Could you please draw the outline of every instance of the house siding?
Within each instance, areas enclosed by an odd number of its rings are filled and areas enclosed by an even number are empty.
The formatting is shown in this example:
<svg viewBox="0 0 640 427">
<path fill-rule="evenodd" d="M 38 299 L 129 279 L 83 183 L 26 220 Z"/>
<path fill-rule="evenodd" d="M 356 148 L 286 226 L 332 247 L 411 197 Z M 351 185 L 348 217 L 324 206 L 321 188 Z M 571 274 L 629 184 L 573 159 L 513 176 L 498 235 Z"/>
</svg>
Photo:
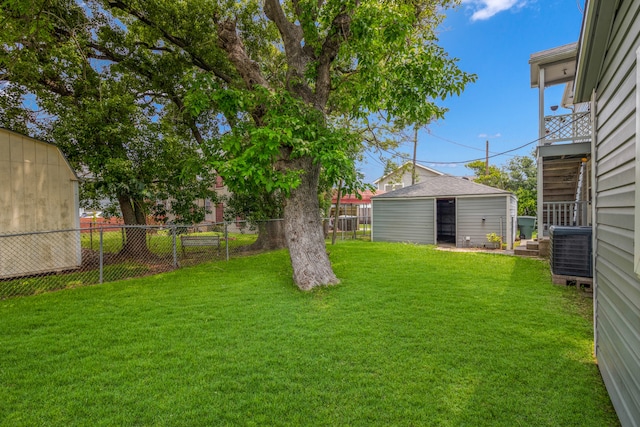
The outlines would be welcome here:
<svg viewBox="0 0 640 427">
<path fill-rule="evenodd" d="M 467 241 L 466 237 L 470 237 L 469 246 L 483 246 L 488 245 L 487 234 L 494 233 L 503 236 L 506 241 L 507 237 L 507 227 L 509 223 L 507 212 L 507 196 L 499 196 L 497 197 L 472 197 L 458 198 L 456 203 L 457 209 L 457 246 L 462 247 L 467 246 Z M 484 222 L 481 218 L 485 218 Z"/>
<path fill-rule="evenodd" d="M 636 131 L 636 50 L 640 44 L 640 20 L 638 16 L 640 1 L 622 1 L 616 15 L 611 32 L 609 48 L 605 58 L 595 97 L 596 118 L 594 148 L 594 214 L 594 245 L 596 249 L 594 263 L 595 292 L 594 301 L 595 337 L 596 343 L 595 350 L 602 376 L 622 424 L 626 426 L 639 426 L 640 421 L 640 283 L 633 267 L 634 247 L 635 215 L 638 211 L 635 205 Z"/>
<path fill-rule="evenodd" d="M 405 163 L 405 164 L 393 172 L 383 177 L 376 181 L 378 190 L 383 192 L 392 191 L 399 188 L 403 188 L 412 185 L 412 173 L 413 169 L 410 164 Z M 440 172 L 417 165 L 416 170 L 416 176 L 415 183 L 422 182 L 425 178 L 443 175 Z"/>
<path fill-rule="evenodd" d="M 435 244 L 435 198 L 422 199 L 399 200 L 395 199 L 372 199 L 372 217 L 373 221 L 372 236 L 372 241 L 401 242 L 411 242 L 423 244 Z"/>
</svg>

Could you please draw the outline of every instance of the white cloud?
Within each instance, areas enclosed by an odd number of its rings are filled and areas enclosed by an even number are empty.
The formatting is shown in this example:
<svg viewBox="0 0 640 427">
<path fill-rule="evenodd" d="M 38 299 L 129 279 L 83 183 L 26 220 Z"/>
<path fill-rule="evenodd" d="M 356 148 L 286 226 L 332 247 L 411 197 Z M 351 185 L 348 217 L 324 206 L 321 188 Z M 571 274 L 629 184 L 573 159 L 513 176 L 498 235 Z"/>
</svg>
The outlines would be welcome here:
<svg viewBox="0 0 640 427">
<path fill-rule="evenodd" d="M 478 138 L 497 138 L 501 137 L 501 133 L 497 133 L 492 135 L 483 133 L 479 134 L 478 133 Z"/>
<path fill-rule="evenodd" d="M 497 13 L 517 7 L 523 7 L 527 0 L 463 0 L 462 3 L 469 5 L 474 11 L 471 17 L 471 21 L 484 20 L 489 19 Z"/>
</svg>

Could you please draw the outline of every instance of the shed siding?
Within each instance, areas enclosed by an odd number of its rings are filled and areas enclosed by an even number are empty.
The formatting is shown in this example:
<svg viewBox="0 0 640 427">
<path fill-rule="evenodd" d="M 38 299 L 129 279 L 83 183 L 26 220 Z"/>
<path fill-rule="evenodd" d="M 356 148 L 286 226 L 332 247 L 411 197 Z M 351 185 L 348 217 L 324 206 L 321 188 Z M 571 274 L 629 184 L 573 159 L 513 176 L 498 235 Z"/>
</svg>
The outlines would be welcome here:
<svg viewBox="0 0 640 427">
<path fill-rule="evenodd" d="M 401 242 L 411 242 L 423 244 L 435 244 L 434 228 L 435 218 L 434 199 L 414 199 L 410 200 L 392 199 L 372 199 L 372 217 L 373 221 L 372 232 L 372 241 Z"/>
<path fill-rule="evenodd" d="M 0 186 L 0 234 L 7 234 L 25 233 L 16 236 L 0 238 L 0 278 L 75 268 L 81 263 L 81 254 L 79 232 L 40 234 L 29 234 L 35 231 L 66 230 L 78 228 L 79 224 L 77 178 L 57 147 L 4 129 L 0 129 L 0 181 L 7 184 Z"/>
<path fill-rule="evenodd" d="M 463 247 L 468 245 L 473 246 L 481 246 L 488 245 L 487 234 L 494 233 L 503 236 L 506 240 L 507 214 L 507 196 L 497 196 L 495 197 L 466 197 L 457 199 L 457 247 Z M 469 244 L 466 237 L 471 237 Z M 485 218 L 484 222 L 481 218 Z"/>
<path fill-rule="evenodd" d="M 595 307 L 596 353 L 603 378 L 622 424 L 628 426 L 638 426 L 640 422 L 640 283 L 633 270 L 635 199 L 636 186 L 635 177 L 636 158 L 635 129 L 636 53 L 639 44 L 640 24 L 638 17 L 640 1 L 623 1 L 614 21 L 609 49 L 603 65 L 602 76 L 596 91 L 596 113 L 594 158 L 595 243 L 596 253 L 594 265 L 594 273 L 596 286 L 594 303 Z"/>
</svg>

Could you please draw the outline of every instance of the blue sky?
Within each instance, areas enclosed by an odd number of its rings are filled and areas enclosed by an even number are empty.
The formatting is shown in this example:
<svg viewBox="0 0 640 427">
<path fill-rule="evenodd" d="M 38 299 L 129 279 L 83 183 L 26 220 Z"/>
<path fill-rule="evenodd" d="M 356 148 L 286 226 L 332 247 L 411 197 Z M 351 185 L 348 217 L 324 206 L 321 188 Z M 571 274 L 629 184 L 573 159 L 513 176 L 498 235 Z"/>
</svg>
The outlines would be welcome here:
<svg viewBox="0 0 640 427">
<path fill-rule="evenodd" d="M 536 140 L 538 136 L 538 90 L 530 87 L 529 57 L 533 53 L 578 41 L 585 0 L 463 0 L 463 4 L 456 9 L 446 11 L 447 17 L 440 30 L 440 44 L 451 56 L 459 59 L 459 66 L 464 71 L 477 74 L 478 79 L 459 96 L 440 103 L 450 109 L 443 120 L 433 123 L 419 133 L 417 158 L 420 163 L 449 174 L 458 175 L 470 175 L 472 171 L 457 163 L 485 157 L 485 141 L 489 139 L 490 153 L 500 153 Z M 383 165 L 368 155 L 367 162 L 361 166 L 366 182 L 372 182 L 382 175 Z M 545 95 L 548 106 L 560 103 L 563 87 L 547 88 Z M 511 155 L 500 155 L 489 160 L 491 164 L 502 166 L 510 159 Z M 514 155 L 530 155 L 535 143 L 509 154 Z M 403 153 L 412 153 L 413 144 L 400 147 Z"/>
</svg>

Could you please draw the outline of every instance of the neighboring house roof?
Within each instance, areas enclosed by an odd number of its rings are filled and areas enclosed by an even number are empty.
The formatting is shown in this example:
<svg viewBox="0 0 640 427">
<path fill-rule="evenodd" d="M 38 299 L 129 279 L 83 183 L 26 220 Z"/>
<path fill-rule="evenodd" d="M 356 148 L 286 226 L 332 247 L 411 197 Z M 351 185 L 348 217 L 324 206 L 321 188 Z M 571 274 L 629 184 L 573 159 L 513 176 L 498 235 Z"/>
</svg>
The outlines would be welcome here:
<svg viewBox="0 0 640 427">
<path fill-rule="evenodd" d="M 512 194 L 511 192 L 480 184 L 458 177 L 446 175 L 430 177 L 425 178 L 420 182 L 414 185 L 372 197 L 373 199 L 392 198 L 440 197 L 463 196 L 486 195 L 503 195 Z"/>
<path fill-rule="evenodd" d="M 361 193 L 361 200 L 354 194 L 345 194 L 341 195 L 340 204 L 369 204 L 372 197 L 381 192 L 378 192 L 367 190 L 362 192 Z M 337 198 L 337 194 L 335 191 L 332 198 L 332 203 L 336 204 Z"/>
<path fill-rule="evenodd" d="M 397 173 L 408 165 L 412 165 L 412 162 L 405 162 L 404 164 L 393 171 L 379 178 L 372 183 L 377 184 L 380 182 Z M 416 168 L 419 169 L 438 175 L 444 175 L 444 173 L 417 163 L 416 164 Z"/>
</svg>

